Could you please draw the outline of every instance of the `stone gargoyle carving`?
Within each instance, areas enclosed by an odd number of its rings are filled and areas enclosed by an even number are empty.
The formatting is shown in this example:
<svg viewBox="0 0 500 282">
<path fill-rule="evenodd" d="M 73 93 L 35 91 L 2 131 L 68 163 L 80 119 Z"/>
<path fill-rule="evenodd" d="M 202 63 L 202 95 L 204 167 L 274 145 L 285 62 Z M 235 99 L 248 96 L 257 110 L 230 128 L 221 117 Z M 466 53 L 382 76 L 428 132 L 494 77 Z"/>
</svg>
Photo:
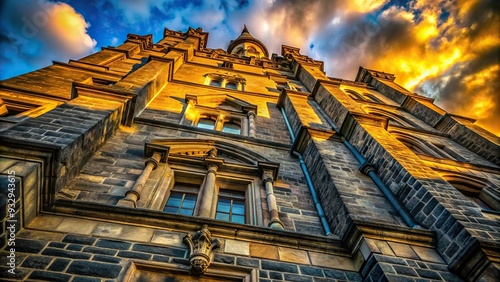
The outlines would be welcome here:
<svg viewBox="0 0 500 282">
<path fill-rule="evenodd" d="M 203 225 L 201 230 L 194 233 L 194 235 L 188 234 L 184 237 L 183 241 L 189 246 L 190 252 L 189 263 L 190 261 L 190 270 L 191 274 L 196 275 L 202 275 L 206 271 L 210 264 L 212 260 L 214 255 L 213 251 L 220 247 L 220 241 L 217 239 L 213 239 L 207 225 Z"/>
</svg>

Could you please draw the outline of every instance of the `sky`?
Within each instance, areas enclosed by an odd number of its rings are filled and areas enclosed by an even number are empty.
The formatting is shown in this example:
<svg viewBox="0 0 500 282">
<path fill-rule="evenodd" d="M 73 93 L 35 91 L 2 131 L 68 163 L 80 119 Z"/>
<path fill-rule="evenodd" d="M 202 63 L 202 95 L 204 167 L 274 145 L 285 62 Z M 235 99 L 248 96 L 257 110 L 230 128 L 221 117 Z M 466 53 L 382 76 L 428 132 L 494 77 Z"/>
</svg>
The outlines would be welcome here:
<svg viewBox="0 0 500 282">
<path fill-rule="evenodd" d="M 325 70 L 328 76 L 354 80 L 359 66 L 395 74 L 397 83 L 414 92 L 435 99 L 435 104 L 451 113 L 476 118 L 477 124 L 500 136 L 500 1 L 488 0 L 413 0 L 409 1 L 387 0 L 209 0 L 91 0 L 85 1 L 21 0 L 3 0 L 0 7 L 0 80 L 48 66 L 54 61 L 66 62 L 70 59 L 77 59 L 97 51 L 102 47 L 120 45 L 129 33 L 144 35 L 152 33 L 154 42 L 161 40 L 164 27 L 186 32 L 189 27 L 200 27 L 209 32 L 208 48 L 226 48 L 230 41 L 238 36 L 245 23 L 252 35 L 263 42 L 271 53 L 280 53 L 282 44 L 301 48 L 301 53 L 325 62 Z"/>
</svg>

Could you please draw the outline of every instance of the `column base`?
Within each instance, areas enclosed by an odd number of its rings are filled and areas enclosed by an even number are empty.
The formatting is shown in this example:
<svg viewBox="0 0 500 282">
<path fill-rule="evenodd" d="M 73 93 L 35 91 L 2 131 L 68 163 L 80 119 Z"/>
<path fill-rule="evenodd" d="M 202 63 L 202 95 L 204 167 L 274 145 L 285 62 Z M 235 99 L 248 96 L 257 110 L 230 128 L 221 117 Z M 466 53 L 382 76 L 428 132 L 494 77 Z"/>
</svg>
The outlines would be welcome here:
<svg viewBox="0 0 500 282">
<path fill-rule="evenodd" d="M 117 202 L 116 206 L 124 207 L 135 208 L 136 208 L 136 204 L 133 200 L 125 198 L 122 199 L 121 199 Z"/>
</svg>

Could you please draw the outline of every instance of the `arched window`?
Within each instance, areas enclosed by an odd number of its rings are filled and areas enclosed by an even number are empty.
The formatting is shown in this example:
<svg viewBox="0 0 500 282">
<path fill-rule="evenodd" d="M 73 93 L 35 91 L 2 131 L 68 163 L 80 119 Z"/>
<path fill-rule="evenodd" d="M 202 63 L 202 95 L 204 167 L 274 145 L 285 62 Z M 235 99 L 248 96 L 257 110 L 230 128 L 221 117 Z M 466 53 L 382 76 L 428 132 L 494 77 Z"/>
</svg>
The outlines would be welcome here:
<svg viewBox="0 0 500 282">
<path fill-rule="evenodd" d="M 412 151 L 417 154 L 419 154 L 432 156 L 434 156 L 428 153 L 424 150 L 420 146 L 415 143 L 411 142 L 406 141 L 408 140 L 401 139 L 397 139 L 405 145 Z"/>
<path fill-rule="evenodd" d="M 358 93 L 352 90 L 349 89 L 345 89 L 347 90 L 344 90 L 352 99 L 363 100 L 365 99 Z"/>
<path fill-rule="evenodd" d="M 369 101 L 377 103 L 383 103 L 382 101 L 372 94 L 368 93 L 363 93 L 364 97 L 366 97 Z"/>
<path fill-rule="evenodd" d="M 442 156 L 435 150 L 439 150 L 438 149 L 426 142 L 403 132 L 393 130 L 388 131 L 399 141 L 405 145 L 416 154 L 425 155 L 437 158 L 442 158 Z"/>
<path fill-rule="evenodd" d="M 475 177 L 459 175 L 448 173 L 444 173 L 440 175 L 479 208 L 483 209 L 488 210 L 500 211 L 500 195 L 494 190 L 489 188 L 489 183 L 483 179 L 480 179 Z"/>
<path fill-rule="evenodd" d="M 408 127 L 419 128 L 421 127 L 407 118 L 398 113 L 390 112 L 386 111 L 386 110 L 374 108 L 370 106 L 363 106 L 362 108 L 366 113 L 371 114 L 389 119 L 390 123 L 394 125 Z"/>
</svg>

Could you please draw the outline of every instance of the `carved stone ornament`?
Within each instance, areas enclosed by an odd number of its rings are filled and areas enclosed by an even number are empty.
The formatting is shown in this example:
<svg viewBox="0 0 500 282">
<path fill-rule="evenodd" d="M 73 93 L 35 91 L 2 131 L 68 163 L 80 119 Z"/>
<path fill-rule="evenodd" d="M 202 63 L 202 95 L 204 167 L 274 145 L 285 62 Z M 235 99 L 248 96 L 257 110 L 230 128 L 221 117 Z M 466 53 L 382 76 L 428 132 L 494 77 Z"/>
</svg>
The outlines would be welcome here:
<svg viewBox="0 0 500 282">
<path fill-rule="evenodd" d="M 220 241 L 217 239 L 212 239 L 211 233 L 209 231 L 207 225 L 203 225 L 202 229 L 194 233 L 194 235 L 188 234 L 184 237 L 184 242 L 189 246 L 190 250 L 190 255 L 189 259 L 190 265 L 190 270 L 191 274 L 196 275 L 202 275 L 206 271 L 210 264 L 212 260 L 214 255 L 213 251 L 220 247 Z"/>
</svg>

